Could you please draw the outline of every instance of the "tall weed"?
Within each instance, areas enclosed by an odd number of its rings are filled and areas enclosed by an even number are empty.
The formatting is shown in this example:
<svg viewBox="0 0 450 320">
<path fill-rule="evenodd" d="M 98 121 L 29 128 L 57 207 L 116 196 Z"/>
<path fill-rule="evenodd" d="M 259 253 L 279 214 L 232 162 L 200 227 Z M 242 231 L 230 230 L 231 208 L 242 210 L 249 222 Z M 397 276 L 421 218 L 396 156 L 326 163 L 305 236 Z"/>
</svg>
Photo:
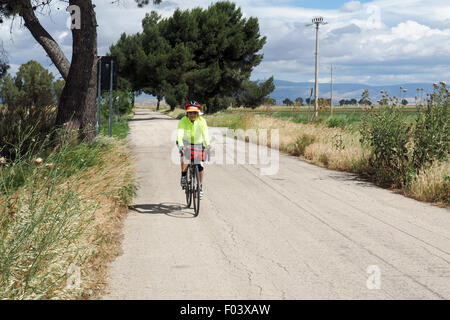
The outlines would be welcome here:
<svg viewBox="0 0 450 320">
<path fill-rule="evenodd" d="M 408 146 L 410 135 L 410 127 L 402 120 L 399 108 L 394 105 L 392 106 L 387 106 L 381 111 L 376 113 L 368 111 L 367 117 L 363 117 L 361 129 L 361 142 L 369 146 L 372 151 L 372 156 L 370 162 L 374 169 L 376 180 L 382 184 L 390 184 L 397 187 L 405 186 L 406 180 L 406 175 L 409 165 L 409 155 Z"/>
</svg>

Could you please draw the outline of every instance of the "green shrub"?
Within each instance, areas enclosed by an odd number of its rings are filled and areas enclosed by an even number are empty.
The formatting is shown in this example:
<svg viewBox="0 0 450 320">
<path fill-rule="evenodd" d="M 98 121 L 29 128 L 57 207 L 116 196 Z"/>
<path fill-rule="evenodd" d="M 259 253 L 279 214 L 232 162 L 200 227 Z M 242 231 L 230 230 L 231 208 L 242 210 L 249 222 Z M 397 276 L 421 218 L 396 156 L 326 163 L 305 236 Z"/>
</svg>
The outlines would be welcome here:
<svg viewBox="0 0 450 320">
<path fill-rule="evenodd" d="M 395 106 L 386 106 L 379 112 L 368 112 L 363 118 L 362 125 L 360 131 L 362 137 L 361 141 L 372 149 L 373 154 L 370 163 L 375 169 L 376 180 L 380 183 L 385 184 L 390 184 L 397 187 L 405 186 L 406 182 L 406 174 L 409 170 L 409 160 L 410 158 L 407 145 L 410 137 L 410 126 L 405 123 L 402 119 L 400 110 Z"/>
<path fill-rule="evenodd" d="M 362 137 L 361 141 L 369 146 L 373 153 L 370 163 L 374 168 L 375 175 L 378 182 L 391 184 L 397 187 L 405 187 L 410 183 L 421 169 L 430 165 L 437 160 L 444 160 L 450 153 L 450 142 L 448 134 L 450 130 L 450 121 L 448 109 L 450 104 L 449 93 L 444 82 L 441 82 L 441 86 L 435 85 L 435 90 L 426 108 L 419 108 L 417 118 L 413 121 L 407 117 L 403 117 L 397 105 L 386 106 L 379 112 L 369 112 L 364 116 L 360 130 Z"/>
<path fill-rule="evenodd" d="M 123 115 L 131 113 L 133 108 L 132 97 L 128 91 L 124 90 L 117 90 L 113 92 L 113 103 L 112 107 L 113 115 L 117 114 L 116 113 L 116 105 L 118 102 L 119 115 Z M 109 108 L 110 104 L 109 101 L 110 97 L 109 92 L 103 94 L 103 102 L 101 105 L 101 114 L 103 119 L 108 119 L 109 115 Z"/>
<path fill-rule="evenodd" d="M 287 147 L 287 151 L 291 154 L 295 155 L 296 156 L 304 155 L 306 147 L 314 143 L 315 141 L 315 137 L 307 134 L 304 134 L 297 138 L 297 140 L 293 143 L 288 145 Z"/>
<path fill-rule="evenodd" d="M 18 107 L 14 108 L 6 107 L 0 112 L 0 157 L 3 156 L 11 160 L 14 160 L 29 152 L 32 152 L 39 144 L 47 139 L 49 133 L 53 128 L 56 116 L 56 112 L 54 107 Z"/>
<path fill-rule="evenodd" d="M 446 84 L 442 83 L 440 89 L 438 87 L 432 95 L 432 99 L 428 104 L 426 108 L 419 111 L 419 115 L 417 120 L 414 132 L 414 141 L 413 164 L 416 169 L 419 169 L 423 166 L 431 163 L 436 160 L 442 160 L 449 154 L 450 148 L 450 141 L 449 137 L 450 127 L 450 117 L 449 110 L 450 104 L 449 93 L 446 88 Z"/>
<path fill-rule="evenodd" d="M 327 127 L 333 128 L 338 127 L 342 127 L 346 125 L 347 124 L 345 120 L 346 119 L 338 118 L 331 117 L 327 119 L 326 123 Z"/>
</svg>

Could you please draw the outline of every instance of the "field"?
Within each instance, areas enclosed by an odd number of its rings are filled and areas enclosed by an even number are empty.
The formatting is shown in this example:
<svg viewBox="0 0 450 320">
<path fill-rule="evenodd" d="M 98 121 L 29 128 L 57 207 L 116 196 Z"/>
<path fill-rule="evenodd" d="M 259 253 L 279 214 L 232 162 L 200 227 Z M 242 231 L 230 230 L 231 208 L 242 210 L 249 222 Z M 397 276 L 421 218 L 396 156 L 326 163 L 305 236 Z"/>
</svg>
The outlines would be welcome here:
<svg viewBox="0 0 450 320">
<path fill-rule="evenodd" d="M 368 108 L 363 106 L 359 107 L 351 106 L 335 106 L 332 112 L 329 108 L 325 111 L 321 110 L 318 117 L 315 121 L 317 123 L 323 123 L 330 127 L 347 127 L 356 129 L 355 124 L 360 123 L 364 114 L 366 114 L 368 110 L 375 111 L 381 110 L 379 106 Z M 310 123 L 313 116 L 313 107 L 310 106 L 294 107 L 279 106 L 267 107 L 262 106 L 254 109 L 242 108 L 230 108 L 221 112 L 227 113 L 250 114 L 267 115 L 296 123 Z M 417 114 L 417 109 L 415 106 L 401 107 L 401 110 L 405 120 L 405 121 L 410 122 L 414 120 Z"/>
<path fill-rule="evenodd" d="M 261 106 L 254 109 L 246 108 L 229 108 L 221 111 L 217 114 L 258 115 L 266 115 L 285 120 L 291 121 L 295 123 L 310 123 L 313 115 L 313 107 L 309 106 L 296 107 L 278 106 Z M 332 112 L 329 109 L 325 111 L 320 111 L 318 118 L 314 120 L 317 123 L 323 123 L 330 127 L 344 127 L 361 122 L 363 115 L 367 113 L 368 108 L 363 106 L 359 107 L 353 106 L 335 106 Z M 414 105 L 400 108 L 406 122 L 412 122 L 415 118 L 417 114 L 417 109 Z M 168 107 L 159 109 L 161 113 L 177 118 L 185 112 L 181 109 L 177 108 L 172 112 Z M 138 107 L 156 110 L 156 106 L 142 106 Z M 380 110 L 379 105 L 369 109 L 372 111 Z"/>
</svg>

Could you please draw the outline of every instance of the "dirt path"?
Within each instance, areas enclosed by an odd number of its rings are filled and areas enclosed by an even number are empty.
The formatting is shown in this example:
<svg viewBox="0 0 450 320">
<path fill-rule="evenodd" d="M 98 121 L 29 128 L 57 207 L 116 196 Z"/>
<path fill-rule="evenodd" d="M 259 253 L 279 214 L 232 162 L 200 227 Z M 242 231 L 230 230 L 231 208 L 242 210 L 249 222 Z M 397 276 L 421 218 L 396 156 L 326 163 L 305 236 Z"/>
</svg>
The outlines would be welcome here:
<svg viewBox="0 0 450 320">
<path fill-rule="evenodd" d="M 292 156 L 281 155 L 279 172 L 272 176 L 261 176 L 258 165 L 210 165 L 206 167 L 205 194 L 199 217 L 192 218 L 192 209 L 186 209 L 184 196 L 179 185 L 179 165 L 169 160 L 173 144 L 172 135 L 178 122 L 154 112 L 139 109 L 131 126 L 130 143 L 137 157 L 137 175 L 140 186 L 133 210 L 125 221 L 124 230 L 123 253 L 111 266 L 107 299 L 450 299 L 450 211 L 439 208 L 401 196 L 359 180 L 350 174 L 327 170 L 299 161 Z"/>
</svg>

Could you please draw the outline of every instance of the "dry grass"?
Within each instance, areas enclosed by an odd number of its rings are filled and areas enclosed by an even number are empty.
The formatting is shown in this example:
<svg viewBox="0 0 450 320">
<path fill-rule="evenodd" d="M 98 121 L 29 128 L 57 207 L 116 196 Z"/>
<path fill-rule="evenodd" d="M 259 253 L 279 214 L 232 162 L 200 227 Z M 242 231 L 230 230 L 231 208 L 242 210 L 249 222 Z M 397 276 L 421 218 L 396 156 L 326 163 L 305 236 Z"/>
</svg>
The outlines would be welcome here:
<svg viewBox="0 0 450 320">
<path fill-rule="evenodd" d="M 418 174 L 413 179 L 406 193 L 410 196 L 418 200 L 425 201 L 438 201 L 438 204 L 449 207 L 450 199 L 450 163 L 448 160 L 443 162 L 435 162 L 431 167 L 420 170 Z"/>
<path fill-rule="evenodd" d="M 106 284 L 108 265 L 120 252 L 121 240 L 121 230 L 122 220 L 128 211 L 128 203 L 134 191 L 133 180 L 134 167 L 132 165 L 133 160 L 130 152 L 125 145 L 116 140 L 103 137 L 106 142 L 114 145 L 113 149 L 101 157 L 104 162 L 104 167 L 94 167 L 70 178 L 70 182 L 77 186 L 77 191 L 81 196 L 83 202 L 96 207 L 93 216 L 94 220 L 92 225 L 94 232 L 87 241 L 93 246 L 94 253 L 91 258 L 86 264 L 83 274 L 83 283 L 84 289 L 81 298 L 88 299 L 97 299 L 103 295 Z M 117 156 L 111 157 L 111 153 Z"/>
<path fill-rule="evenodd" d="M 279 145 L 280 150 L 290 153 L 315 164 L 336 170 L 341 170 L 361 173 L 367 169 L 369 152 L 368 150 L 363 149 L 359 141 L 360 138 L 358 134 L 353 134 L 340 128 L 330 128 L 322 124 L 315 125 L 298 123 L 283 120 L 269 116 L 259 115 L 245 115 L 241 116 L 224 114 L 226 115 L 208 116 L 207 119 L 209 124 L 215 126 L 222 126 L 234 128 L 251 129 L 278 129 L 280 138 Z M 305 145 L 304 141 L 304 137 L 310 137 L 313 142 Z"/>
</svg>

